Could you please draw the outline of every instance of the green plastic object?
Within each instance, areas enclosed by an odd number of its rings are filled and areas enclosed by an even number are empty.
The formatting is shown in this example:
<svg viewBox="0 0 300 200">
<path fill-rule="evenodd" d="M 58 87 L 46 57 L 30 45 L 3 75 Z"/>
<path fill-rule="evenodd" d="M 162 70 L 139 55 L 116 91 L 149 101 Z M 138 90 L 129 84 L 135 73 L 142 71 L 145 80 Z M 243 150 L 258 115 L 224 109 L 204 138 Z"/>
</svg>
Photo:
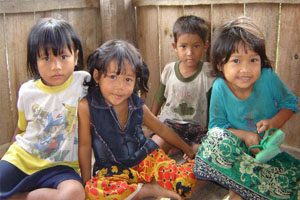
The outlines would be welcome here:
<svg viewBox="0 0 300 200">
<path fill-rule="evenodd" d="M 266 163 L 280 153 L 281 153 L 280 145 L 282 144 L 285 138 L 285 133 L 279 129 L 271 128 L 265 132 L 264 138 L 261 141 L 259 145 L 254 145 L 250 147 L 249 148 L 249 154 L 251 150 L 257 148 L 261 150 L 260 152 L 255 155 L 255 159 L 260 162 Z"/>
</svg>

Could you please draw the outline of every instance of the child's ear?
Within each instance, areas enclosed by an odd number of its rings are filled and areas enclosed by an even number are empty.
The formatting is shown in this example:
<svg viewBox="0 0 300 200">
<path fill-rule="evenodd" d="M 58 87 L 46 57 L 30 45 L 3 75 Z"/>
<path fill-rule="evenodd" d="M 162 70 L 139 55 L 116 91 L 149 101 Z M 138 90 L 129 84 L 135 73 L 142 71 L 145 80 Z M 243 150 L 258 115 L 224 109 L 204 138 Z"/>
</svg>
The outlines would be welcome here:
<svg viewBox="0 0 300 200">
<path fill-rule="evenodd" d="M 98 70 L 96 69 L 94 69 L 93 73 L 93 77 L 96 83 L 98 83 L 99 82 L 100 74 Z"/>
<path fill-rule="evenodd" d="M 208 50 L 210 43 L 209 45 L 209 41 L 206 41 L 204 44 L 205 51 L 206 50 Z"/>
<path fill-rule="evenodd" d="M 177 51 L 177 46 L 175 42 L 171 44 L 173 45 L 172 46 L 175 51 Z"/>
<path fill-rule="evenodd" d="M 76 52 L 74 52 L 75 66 L 76 66 L 78 62 L 78 58 L 79 50 L 77 48 Z"/>
</svg>

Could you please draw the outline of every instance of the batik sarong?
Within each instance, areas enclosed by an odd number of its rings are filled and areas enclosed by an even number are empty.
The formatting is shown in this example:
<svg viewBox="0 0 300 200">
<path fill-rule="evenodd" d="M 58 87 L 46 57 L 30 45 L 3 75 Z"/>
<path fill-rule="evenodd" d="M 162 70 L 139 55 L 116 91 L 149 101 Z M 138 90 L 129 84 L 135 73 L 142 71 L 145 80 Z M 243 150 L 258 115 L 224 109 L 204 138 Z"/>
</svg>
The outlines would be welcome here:
<svg viewBox="0 0 300 200">
<path fill-rule="evenodd" d="M 96 176 L 87 182 L 85 188 L 87 199 L 109 199 L 120 200 L 129 199 L 135 196 L 139 191 L 143 185 L 151 182 L 154 180 L 161 186 L 167 189 L 172 190 L 184 197 L 189 196 L 192 188 L 196 184 L 196 179 L 193 173 L 194 160 L 181 164 L 177 164 L 176 161 L 168 157 L 162 150 L 159 149 L 154 151 L 149 155 L 137 166 L 131 168 L 127 168 L 118 166 L 113 166 L 109 168 L 103 168 L 97 172 Z"/>
<path fill-rule="evenodd" d="M 211 180 L 239 194 L 244 199 L 270 199 L 274 200 L 291 199 L 299 200 L 300 176 L 300 161 L 285 152 L 282 152 L 266 163 L 262 163 L 254 159 L 255 158 L 248 154 L 248 149 L 243 141 L 229 131 L 218 128 L 214 128 L 209 131 L 207 136 L 203 140 L 195 159 L 194 173 L 197 178 L 203 180 Z"/>
</svg>

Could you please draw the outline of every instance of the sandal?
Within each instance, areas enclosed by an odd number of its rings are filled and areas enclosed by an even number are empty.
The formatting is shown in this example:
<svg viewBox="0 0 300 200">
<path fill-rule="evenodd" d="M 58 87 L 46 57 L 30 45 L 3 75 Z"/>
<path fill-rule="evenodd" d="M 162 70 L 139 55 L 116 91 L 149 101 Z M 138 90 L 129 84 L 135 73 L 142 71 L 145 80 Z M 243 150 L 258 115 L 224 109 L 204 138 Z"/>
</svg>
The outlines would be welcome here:
<svg viewBox="0 0 300 200">
<path fill-rule="evenodd" d="M 282 144 L 285 138 L 285 133 L 279 129 L 271 128 L 265 132 L 264 138 L 261 141 L 259 145 L 254 145 L 249 147 L 249 152 L 250 154 L 250 150 L 253 149 L 257 148 L 261 150 L 260 152 L 255 155 L 255 159 L 260 162 L 264 162 L 263 163 L 267 162 L 273 158 L 280 153 L 281 153 L 280 145 Z"/>
</svg>

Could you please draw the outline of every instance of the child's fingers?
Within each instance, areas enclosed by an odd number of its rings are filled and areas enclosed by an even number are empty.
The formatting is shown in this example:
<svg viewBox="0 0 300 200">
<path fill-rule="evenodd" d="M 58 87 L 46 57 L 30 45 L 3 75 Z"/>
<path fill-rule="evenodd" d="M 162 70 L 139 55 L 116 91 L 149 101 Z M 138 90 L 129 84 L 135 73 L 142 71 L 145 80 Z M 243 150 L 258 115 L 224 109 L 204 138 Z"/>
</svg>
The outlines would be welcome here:
<svg viewBox="0 0 300 200">
<path fill-rule="evenodd" d="M 269 129 L 270 127 L 268 120 L 262 120 L 256 124 L 258 134 L 259 133 L 261 133 Z"/>
<path fill-rule="evenodd" d="M 259 133 L 263 132 L 267 130 L 267 126 L 266 125 L 262 125 L 259 127 L 257 127 L 257 132 Z"/>
<path fill-rule="evenodd" d="M 190 159 L 187 154 L 184 154 L 183 157 L 184 160 L 188 161 Z"/>
</svg>

